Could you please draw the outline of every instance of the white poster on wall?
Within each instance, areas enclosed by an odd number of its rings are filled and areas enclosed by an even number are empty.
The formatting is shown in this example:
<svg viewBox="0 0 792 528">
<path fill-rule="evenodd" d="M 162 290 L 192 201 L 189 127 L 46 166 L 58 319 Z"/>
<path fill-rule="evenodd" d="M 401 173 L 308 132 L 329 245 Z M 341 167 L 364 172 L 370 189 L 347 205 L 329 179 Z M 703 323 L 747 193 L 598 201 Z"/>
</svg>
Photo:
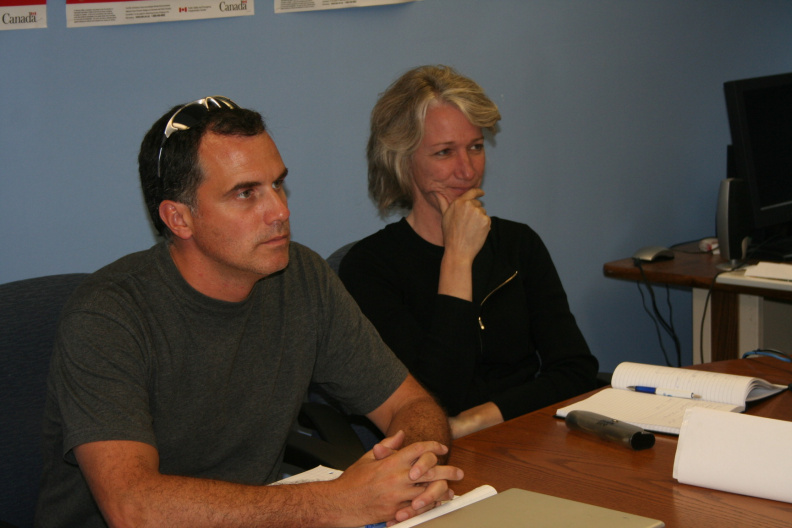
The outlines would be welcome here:
<svg viewBox="0 0 792 528">
<path fill-rule="evenodd" d="M 46 0 L 0 0 L 0 30 L 28 29 L 43 28 L 47 28 L 46 9 Z"/>
<path fill-rule="evenodd" d="M 328 10 L 333 9 L 378 6 L 396 4 L 408 3 L 422 0 L 274 0 L 274 7 L 275 13 L 282 13 L 306 11 Z"/>
<path fill-rule="evenodd" d="M 103 26 L 160 22 L 183 21 L 201 19 L 246 16 L 254 16 L 254 0 L 66 0 L 67 27 Z"/>
</svg>

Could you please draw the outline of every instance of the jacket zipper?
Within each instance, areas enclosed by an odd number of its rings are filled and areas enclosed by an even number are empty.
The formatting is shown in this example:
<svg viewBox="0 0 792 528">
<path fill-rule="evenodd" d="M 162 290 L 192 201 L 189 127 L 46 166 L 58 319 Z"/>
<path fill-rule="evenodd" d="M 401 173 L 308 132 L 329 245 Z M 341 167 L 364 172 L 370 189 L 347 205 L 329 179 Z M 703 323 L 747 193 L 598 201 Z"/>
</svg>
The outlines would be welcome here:
<svg viewBox="0 0 792 528">
<path fill-rule="evenodd" d="M 486 295 L 484 299 L 480 302 L 480 314 L 478 317 L 478 322 L 481 330 L 484 330 L 485 328 L 481 315 L 481 310 L 484 304 L 492 295 L 503 287 L 517 276 L 518 272 L 519 271 L 515 271 L 512 275 Z"/>
</svg>

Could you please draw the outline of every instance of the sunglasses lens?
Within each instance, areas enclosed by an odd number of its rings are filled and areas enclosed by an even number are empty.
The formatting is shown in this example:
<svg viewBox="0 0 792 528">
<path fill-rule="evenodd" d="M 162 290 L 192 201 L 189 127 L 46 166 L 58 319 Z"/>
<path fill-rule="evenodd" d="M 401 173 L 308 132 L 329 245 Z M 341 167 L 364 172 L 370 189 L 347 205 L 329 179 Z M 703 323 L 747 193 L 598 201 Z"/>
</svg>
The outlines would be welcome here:
<svg viewBox="0 0 792 528">
<path fill-rule="evenodd" d="M 219 109 L 237 109 L 240 107 L 238 105 L 228 98 L 223 96 L 215 96 L 211 97 L 206 97 L 206 106 L 208 107 L 211 105 Z"/>
<path fill-rule="evenodd" d="M 163 148 L 167 139 L 175 132 L 181 130 L 188 130 L 198 124 L 206 115 L 210 110 L 217 109 L 225 109 L 232 110 L 241 108 L 229 98 L 222 96 L 211 96 L 190 103 L 177 110 L 169 120 L 164 131 L 164 136 L 158 153 L 157 170 L 158 178 L 161 178 L 161 161 Z"/>
<path fill-rule="evenodd" d="M 204 106 L 198 105 L 190 105 L 183 108 L 173 116 L 171 120 L 173 128 L 181 130 L 186 130 L 198 124 L 209 111 Z"/>
</svg>

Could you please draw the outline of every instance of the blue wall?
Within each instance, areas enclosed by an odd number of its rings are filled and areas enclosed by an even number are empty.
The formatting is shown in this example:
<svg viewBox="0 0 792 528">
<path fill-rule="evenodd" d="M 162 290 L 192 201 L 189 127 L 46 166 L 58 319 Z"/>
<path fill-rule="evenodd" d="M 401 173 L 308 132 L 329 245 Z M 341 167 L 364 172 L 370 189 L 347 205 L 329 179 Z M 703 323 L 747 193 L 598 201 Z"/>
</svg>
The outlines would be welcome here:
<svg viewBox="0 0 792 528">
<path fill-rule="evenodd" d="M 730 141 L 721 84 L 727 80 L 792 71 L 792 3 L 788 0 L 431 0 L 396 6 L 274 15 L 271 0 L 256 1 L 256 16 L 177 23 L 66 29 L 64 2 L 50 2 L 47 30 L 0 31 L 0 248 L 0 283 L 45 274 L 94 270 L 129 252 L 146 248 L 154 242 L 137 184 L 136 153 L 142 136 L 153 121 L 174 104 L 220 93 L 265 114 L 288 168 L 294 238 L 327 257 L 336 247 L 370 233 L 382 225 L 366 195 L 364 149 L 368 115 L 377 95 L 403 70 L 422 63 L 447 63 L 478 80 L 501 107 L 504 118 L 495 145 L 489 146 L 485 205 L 491 214 L 530 223 L 548 243 L 584 333 L 606 369 L 626 359 L 662 364 L 657 338 L 634 284 L 603 278 L 602 263 L 629 255 L 640 246 L 681 242 L 713 235 L 716 188 L 725 174 L 725 146 Z M 690 294 L 681 290 L 671 292 L 675 324 L 683 342 L 685 364 L 691 361 Z"/>
</svg>

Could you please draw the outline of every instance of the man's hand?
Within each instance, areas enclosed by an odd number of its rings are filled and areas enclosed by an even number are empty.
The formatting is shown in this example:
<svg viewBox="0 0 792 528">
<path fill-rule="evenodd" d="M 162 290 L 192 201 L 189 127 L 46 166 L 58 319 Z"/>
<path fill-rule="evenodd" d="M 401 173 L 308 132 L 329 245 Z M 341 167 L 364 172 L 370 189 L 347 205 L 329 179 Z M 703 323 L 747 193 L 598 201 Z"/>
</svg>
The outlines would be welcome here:
<svg viewBox="0 0 792 528">
<path fill-rule="evenodd" d="M 464 473 L 456 467 L 438 465 L 438 457 L 447 454 L 448 448 L 440 443 L 432 441 L 418 442 L 402 448 L 404 433 L 400 431 L 393 436 L 384 439 L 360 460 L 347 469 L 336 483 L 344 488 L 337 493 L 350 499 L 344 503 L 351 509 L 350 514 L 357 516 L 371 515 L 378 520 L 388 520 L 390 525 L 410 518 L 433 508 L 440 502 L 453 498 L 453 491 L 448 488 L 448 481 L 460 480 Z"/>
</svg>

